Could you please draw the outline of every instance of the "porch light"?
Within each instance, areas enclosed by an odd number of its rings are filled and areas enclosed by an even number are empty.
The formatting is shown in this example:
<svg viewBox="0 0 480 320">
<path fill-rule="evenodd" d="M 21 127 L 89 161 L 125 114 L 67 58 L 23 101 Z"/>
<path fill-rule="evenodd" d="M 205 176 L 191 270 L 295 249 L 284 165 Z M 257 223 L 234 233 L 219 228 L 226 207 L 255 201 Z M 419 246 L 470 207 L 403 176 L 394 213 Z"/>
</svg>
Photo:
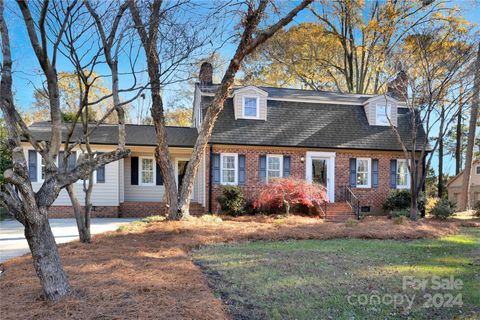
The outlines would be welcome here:
<svg viewBox="0 0 480 320">
<path fill-rule="evenodd" d="M 304 163 L 305 159 L 306 158 L 302 155 L 300 159 L 301 163 Z"/>
</svg>

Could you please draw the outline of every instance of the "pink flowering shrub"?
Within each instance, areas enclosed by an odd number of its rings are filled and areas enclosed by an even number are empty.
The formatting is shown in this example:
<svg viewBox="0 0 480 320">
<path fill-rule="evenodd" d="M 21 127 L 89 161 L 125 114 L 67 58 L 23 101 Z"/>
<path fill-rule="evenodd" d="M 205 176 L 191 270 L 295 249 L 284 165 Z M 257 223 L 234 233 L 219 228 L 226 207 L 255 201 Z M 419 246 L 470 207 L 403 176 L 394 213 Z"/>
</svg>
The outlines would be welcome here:
<svg viewBox="0 0 480 320">
<path fill-rule="evenodd" d="M 289 178 L 277 178 L 269 181 L 263 188 L 254 202 L 254 207 L 257 208 L 265 207 L 274 208 L 280 208 L 285 207 L 286 213 L 288 215 L 292 206 L 295 205 L 302 205 L 311 208 L 328 202 L 328 199 L 325 187 L 314 183 L 309 183 L 304 180 L 300 180 Z"/>
</svg>

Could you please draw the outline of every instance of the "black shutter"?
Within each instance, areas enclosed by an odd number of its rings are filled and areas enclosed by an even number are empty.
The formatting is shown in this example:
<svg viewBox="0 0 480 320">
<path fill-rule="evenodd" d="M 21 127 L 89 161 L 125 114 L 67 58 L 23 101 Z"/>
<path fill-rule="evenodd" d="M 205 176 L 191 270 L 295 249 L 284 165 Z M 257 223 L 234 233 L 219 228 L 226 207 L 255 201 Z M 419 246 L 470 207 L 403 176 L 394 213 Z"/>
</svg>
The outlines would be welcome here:
<svg viewBox="0 0 480 320">
<path fill-rule="evenodd" d="M 349 167 L 350 165 L 350 174 L 349 178 L 350 186 L 352 187 L 356 187 L 356 158 L 350 158 Z"/>
<path fill-rule="evenodd" d="M 379 180 L 379 160 L 377 159 L 373 159 L 372 162 L 372 184 L 373 188 L 378 188 Z"/>
<path fill-rule="evenodd" d="M 28 163 L 29 173 L 29 177 L 32 182 L 36 182 L 37 180 L 37 152 L 34 150 L 29 150 L 28 153 Z"/>
<path fill-rule="evenodd" d="M 246 160 L 245 155 L 238 155 L 238 183 L 241 184 L 245 184 L 246 176 Z"/>
<path fill-rule="evenodd" d="M 163 177 L 160 166 L 159 166 L 157 162 L 156 165 L 156 185 L 162 185 L 164 184 L 163 179 Z"/>
<path fill-rule="evenodd" d="M 284 156 L 283 159 L 283 176 L 284 178 L 288 178 L 290 175 L 290 174 L 291 168 L 290 170 L 291 164 L 291 157 L 289 156 Z"/>
<path fill-rule="evenodd" d="M 131 157 L 131 185 L 138 185 L 138 174 L 139 158 L 137 157 Z"/>
<path fill-rule="evenodd" d="M 213 179 L 212 183 L 215 184 L 220 184 L 220 154 L 213 154 L 212 157 L 212 181 Z"/>
<path fill-rule="evenodd" d="M 390 159 L 390 187 L 395 189 L 397 186 L 396 180 L 397 172 L 397 161 L 396 159 L 392 159 L 391 161 Z"/>
<path fill-rule="evenodd" d="M 259 158 L 259 168 L 260 180 L 261 182 L 265 182 L 266 180 L 267 172 L 266 165 L 267 167 L 266 160 L 266 155 L 260 155 Z"/>
</svg>

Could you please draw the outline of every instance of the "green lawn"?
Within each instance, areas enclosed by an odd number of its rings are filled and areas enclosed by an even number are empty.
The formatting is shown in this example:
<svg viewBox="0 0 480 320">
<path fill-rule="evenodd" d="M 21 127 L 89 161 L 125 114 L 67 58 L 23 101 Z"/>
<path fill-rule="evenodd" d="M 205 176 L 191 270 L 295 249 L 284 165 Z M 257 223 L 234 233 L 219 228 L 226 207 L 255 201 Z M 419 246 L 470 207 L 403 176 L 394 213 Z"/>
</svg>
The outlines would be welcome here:
<svg viewBox="0 0 480 320">
<path fill-rule="evenodd" d="M 192 253 L 194 261 L 203 269 L 216 293 L 227 305 L 234 319 L 453 319 L 480 319 L 480 229 L 469 228 L 456 235 L 434 240 L 401 241 L 344 239 L 323 241 L 311 240 L 304 241 L 256 242 L 227 245 L 214 245 L 198 249 Z M 439 279 L 431 276 L 438 276 L 443 279 L 451 276 L 463 282 L 463 289 L 435 289 Z M 405 276 L 413 276 L 417 280 L 429 280 L 424 290 L 414 288 L 410 281 L 403 290 L 403 280 Z M 412 307 L 408 308 L 408 302 L 413 300 Z M 397 306 L 391 300 L 396 298 Z M 429 293 L 434 300 L 428 298 Z"/>
</svg>

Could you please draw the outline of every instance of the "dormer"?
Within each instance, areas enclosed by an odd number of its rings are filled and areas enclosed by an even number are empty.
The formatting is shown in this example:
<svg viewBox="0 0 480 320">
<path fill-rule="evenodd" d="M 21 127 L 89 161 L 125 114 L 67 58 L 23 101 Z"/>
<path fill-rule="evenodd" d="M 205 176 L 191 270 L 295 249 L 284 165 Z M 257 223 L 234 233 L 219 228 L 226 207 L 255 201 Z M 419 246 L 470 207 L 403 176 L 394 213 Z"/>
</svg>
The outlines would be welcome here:
<svg viewBox="0 0 480 320">
<path fill-rule="evenodd" d="M 370 98 L 364 104 L 365 111 L 369 124 L 373 126 L 390 126 L 390 122 L 395 126 L 397 126 L 397 110 L 399 103 L 396 99 L 386 95 L 381 95 Z"/>
<path fill-rule="evenodd" d="M 254 86 L 247 86 L 242 88 L 234 90 L 233 97 L 235 119 L 246 119 L 263 120 L 267 120 L 267 101 L 268 93 Z"/>
</svg>

